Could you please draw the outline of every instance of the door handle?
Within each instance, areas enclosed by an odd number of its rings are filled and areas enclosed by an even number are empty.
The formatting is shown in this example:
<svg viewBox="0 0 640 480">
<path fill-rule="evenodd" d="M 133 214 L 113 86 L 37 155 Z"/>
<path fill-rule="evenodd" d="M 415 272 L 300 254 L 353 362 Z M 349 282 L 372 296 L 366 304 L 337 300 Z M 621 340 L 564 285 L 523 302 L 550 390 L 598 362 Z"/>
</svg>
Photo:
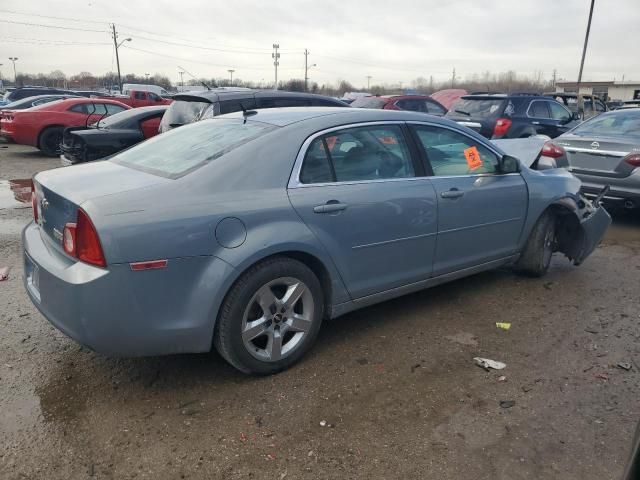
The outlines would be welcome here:
<svg viewBox="0 0 640 480">
<path fill-rule="evenodd" d="M 458 198 L 462 197 L 464 195 L 464 191 L 462 191 L 454 188 L 447 191 L 441 192 L 440 195 L 443 198 L 447 198 L 451 199 Z"/>
<path fill-rule="evenodd" d="M 341 203 L 334 200 L 322 205 L 318 205 L 313 208 L 314 213 L 333 213 L 345 210 L 347 208 L 347 204 Z"/>
<path fill-rule="evenodd" d="M 531 124 L 535 125 L 539 125 L 542 123 L 538 121 L 532 121 Z"/>
</svg>

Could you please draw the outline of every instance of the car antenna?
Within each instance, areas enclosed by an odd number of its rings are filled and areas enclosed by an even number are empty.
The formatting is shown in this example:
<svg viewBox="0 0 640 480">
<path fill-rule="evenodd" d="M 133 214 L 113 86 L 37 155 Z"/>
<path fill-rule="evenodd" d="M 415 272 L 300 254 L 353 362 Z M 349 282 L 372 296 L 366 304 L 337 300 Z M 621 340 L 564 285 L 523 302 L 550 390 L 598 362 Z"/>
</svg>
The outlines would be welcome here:
<svg viewBox="0 0 640 480">
<path fill-rule="evenodd" d="M 246 124 L 247 118 L 250 116 L 256 115 L 258 112 L 254 110 L 247 110 L 242 103 L 241 101 L 240 103 L 240 108 L 242 109 L 243 115 L 243 124 Z"/>
<path fill-rule="evenodd" d="M 178 68 L 179 68 L 190 76 L 195 80 L 198 80 L 195 76 L 183 67 L 179 65 L 178 64 Z M 201 80 L 199 80 L 199 83 L 209 90 L 213 89 L 205 82 Z M 214 87 L 216 87 L 215 82 L 213 86 Z"/>
</svg>

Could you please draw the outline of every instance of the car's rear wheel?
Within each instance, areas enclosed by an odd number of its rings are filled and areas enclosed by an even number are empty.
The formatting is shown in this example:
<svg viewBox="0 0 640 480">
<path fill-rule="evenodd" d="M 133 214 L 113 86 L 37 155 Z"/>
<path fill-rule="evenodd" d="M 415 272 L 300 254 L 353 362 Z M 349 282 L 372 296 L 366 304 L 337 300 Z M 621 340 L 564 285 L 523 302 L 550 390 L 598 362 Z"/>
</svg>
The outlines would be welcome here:
<svg viewBox="0 0 640 480">
<path fill-rule="evenodd" d="M 532 231 L 522 253 L 515 266 L 518 271 L 528 275 L 538 277 L 543 276 L 547 272 L 550 265 L 552 256 L 556 248 L 556 240 L 555 217 L 552 212 L 547 211 L 539 218 Z"/>
<path fill-rule="evenodd" d="M 46 155 L 54 157 L 61 154 L 61 144 L 63 137 L 63 127 L 48 127 L 41 132 L 38 144 L 41 151 Z"/>
<path fill-rule="evenodd" d="M 299 261 L 284 257 L 276 257 L 256 265 L 243 274 L 227 294 L 217 321 L 214 342 L 216 349 L 233 366 L 246 373 L 263 375 L 277 372 L 287 368 L 300 359 L 316 339 L 324 313 L 324 304 L 322 288 L 319 280 L 309 268 Z"/>
</svg>

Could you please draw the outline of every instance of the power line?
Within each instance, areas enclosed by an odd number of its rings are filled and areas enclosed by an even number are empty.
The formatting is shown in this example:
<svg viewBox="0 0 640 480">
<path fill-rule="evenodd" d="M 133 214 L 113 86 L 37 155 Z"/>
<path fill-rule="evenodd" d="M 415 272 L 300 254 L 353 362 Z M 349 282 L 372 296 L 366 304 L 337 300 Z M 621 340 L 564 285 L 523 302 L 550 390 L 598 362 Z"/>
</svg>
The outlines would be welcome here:
<svg viewBox="0 0 640 480">
<path fill-rule="evenodd" d="M 63 20 L 88 23 L 102 24 L 106 23 L 104 21 L 100 21 L 84 19 L 77 19 L 66 17 L 62 17 L 45 15 L 33 13 L 26 13 L 10 10 L 4 9 L 0 9 L 0 13 L 6 13 L 18 15 L 45 18 L 52 19 Z"/>
<path fill-rule="evenodd" d="M 108 42 L 86 42 L 74 41 L 54 40 L 36 39 L 32 38 L 14 37 L 8 37 L 2 36 L 0 37 L 4 42 L 13 43 L 22 43 L 26 44 L 47 45 L 80 45 L 84 46 L 101 45 L 108 45 Z"/>
<path fill-rule="evenodd" d="M 22 25 L 40 27 L 58 29 L 67 30 L 71 30 L 87 32 L 108 33 L 107 30 L 103 30 L 87 29 L 72 27 L 58 26 L 26 22 L 14 21 L 10 20 L 0 19 L 0 22 L 5 23 Z"/>
</svg>

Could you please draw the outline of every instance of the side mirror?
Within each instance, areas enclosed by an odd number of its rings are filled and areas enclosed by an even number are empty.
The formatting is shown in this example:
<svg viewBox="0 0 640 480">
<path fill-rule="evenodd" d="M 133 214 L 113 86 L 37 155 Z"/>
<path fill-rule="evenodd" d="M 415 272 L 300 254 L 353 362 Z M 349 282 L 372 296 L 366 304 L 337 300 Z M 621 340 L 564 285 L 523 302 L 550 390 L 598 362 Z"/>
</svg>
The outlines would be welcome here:
<svg viewBox="0 0 640 480">
<path fill-rule="evenodd" d="M 516 173 L 520 172 L 520 163 L 518 159 L 512 156 L 508 155 L 503 155 L 499 162 L 500 173 L 505 174 L 512 173 Z"/>
</svg>

